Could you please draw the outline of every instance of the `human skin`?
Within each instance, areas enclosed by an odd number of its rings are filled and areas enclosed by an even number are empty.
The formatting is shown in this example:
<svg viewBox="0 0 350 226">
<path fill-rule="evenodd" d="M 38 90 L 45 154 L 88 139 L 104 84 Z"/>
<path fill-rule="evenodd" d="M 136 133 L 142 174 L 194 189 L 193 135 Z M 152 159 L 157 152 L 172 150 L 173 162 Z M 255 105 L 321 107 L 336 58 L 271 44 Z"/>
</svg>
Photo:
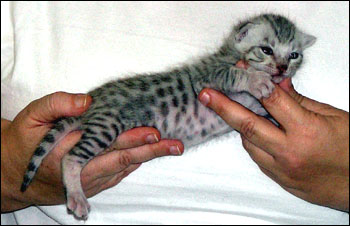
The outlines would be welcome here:
<svg viewBox="0 0 350 226">
<path fill-rule="evenodd" d="M 24 193 L 20 192 L 20 188 L 25 170 L 34 151 L 40 141 L 51 127 L 54 120 L 64 116 L 76 116 L 83 113 L 91 103 L 91 97 L 86 95 L 75 95 L 61 92 L 57 92 L 34 101 L 21 111 L 12 122 L 1 118 L 1 212 L 7 212 L 17 210 L 33 205 L 52 205 L 65 203 L 65 199 L 61 177 L 61 159 L 79 140 L 82 135 L 80 131 L 73 132 L 66 136 L 43 161 L 32 183 Z M 158 157 L 172 155 L 181 155 L 184 149 L 183 144 L 177 140 L 161 140 L 160 133 L 156 129 L 143 127 L 130 130 L 120 135 L 110 149 L 91 160 L 84 168 L 81 175 L 82 186 L 86 196 L 90 197 L 104 190 L 116 185 L 124 178 L 139 167 L 142 163 Z"/>
<path fill-rule="evenodd" d="M 216 111 L 226 122 L 241 133 L 243 145 L 262 171 L 291 193 L 307 201 L 345 211 L 349 211 L 349 114 L 333 107 L 314 101 L 302 96 L 295 91 L 289 78 L 276 86 L 270 98 L 260 100 L 262 104 L 280 124 L 279 129 L 267 120 L 254 114 L 215 90 L 205 89 L 200 93 L 199 97 L 202 103 Z M 60 170 L 60 159 L 79 139 L 81 134 L 77 132 L 72 133 L 68 136 L 47 156 L 39 170 L 36 178 L 25 193 L 19 193 L 19 189 L 25 169 L 36 146 L 49 129 L 53 120 L 62 116 L 78 115 L 85 111 L 91 101 L 86 95 L 82 101 L 83 107 L 74 107 L 74 98 L 68 94 L 58 93 L 54 99 L 50 101 L 45 97 L 33 103 L 26 108 L 11 122 L 7 120 L 2 120 L 1 131 L 1 147 L 2 211 L 11 211 L 33 205 L 59 204 L 64 202 Z M 84 190 L 88 197 L 117 184 L 126 176 L 139 167 L 140 163 L 156 157 L 167 155 L 177 155 L 183 153 L 183 146 L 180 141 L 166 140 L 160 140 L 159 132 L 152 128 L 138 128 L 121 135 L 113 148 L 126 150 L 109 152 L 95 158 L 85 167 L 82 173 L 82 182 Z M 69 103 L 67 107 L 64 103 Z"/>
<path fill-rule="evenodd" d="M 326 104 L 321 103 L 298 94 L 293 87 L 290 77 L 277 85 L 269 98 L 262 98 L 260 101 L 264 107 L 281 126 L 276 126 L 268 120 L 253 113 L 239 104 L 231 100 L 221 93 L 212 89 L 203 89 L 199 96 L 200 101 L 219 115 L 233 128 L 241 133 L 242 143 L 250 156 L 264 173 L 286 190 L 296 196 L 312 203 L 344 211 L 349 211 L 349 113 Z M 239 61 L 239 67 L 246 68 L 249 66 Z"/>
</svg>

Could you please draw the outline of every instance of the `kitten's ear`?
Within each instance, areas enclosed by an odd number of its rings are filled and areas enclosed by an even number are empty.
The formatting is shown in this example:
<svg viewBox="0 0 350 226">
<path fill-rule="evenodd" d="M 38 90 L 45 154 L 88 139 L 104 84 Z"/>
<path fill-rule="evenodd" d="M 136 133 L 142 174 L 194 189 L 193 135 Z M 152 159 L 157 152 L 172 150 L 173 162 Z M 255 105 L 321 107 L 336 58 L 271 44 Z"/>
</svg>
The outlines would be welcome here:
<svg viewBox="0 0 350 226">
<path fill-rule="evenodd" d="M 316 41 L 316 37 L 300 32 L 300 40 L 302 49 L 305 49 L 313 45 Z"/>
<path fill-rule="evenodd" d="M 238 42 L 241 42 L 248 34 L 249 30 L 253 25 L 253 23 L 248 22 L 243 24 L 238 28 L 237 34 L 236 32 L 235 36 L 235 40 Z"/>
</svg>

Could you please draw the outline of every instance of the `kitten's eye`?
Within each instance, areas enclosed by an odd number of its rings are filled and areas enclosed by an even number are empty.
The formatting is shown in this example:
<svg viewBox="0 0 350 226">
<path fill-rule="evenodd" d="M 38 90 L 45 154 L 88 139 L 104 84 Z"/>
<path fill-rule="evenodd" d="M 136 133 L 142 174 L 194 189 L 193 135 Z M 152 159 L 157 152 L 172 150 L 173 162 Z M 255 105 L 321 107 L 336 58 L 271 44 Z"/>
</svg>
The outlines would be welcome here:
<svg viewBox="0 0 350 226">
<path fill-rule="evenodd" d="M 299 54 L 295 52 L 293 52 L 289 55 L 289 59 L 297 59 L 299 56 Z"/>
<path fill-rule="evenodd" d="M 271 48 L 267 47 L 261 47 L 261 49 L 263 52 L 264 53 L 267 55 L 273 55 L 273 50 Z"/>
</svg>

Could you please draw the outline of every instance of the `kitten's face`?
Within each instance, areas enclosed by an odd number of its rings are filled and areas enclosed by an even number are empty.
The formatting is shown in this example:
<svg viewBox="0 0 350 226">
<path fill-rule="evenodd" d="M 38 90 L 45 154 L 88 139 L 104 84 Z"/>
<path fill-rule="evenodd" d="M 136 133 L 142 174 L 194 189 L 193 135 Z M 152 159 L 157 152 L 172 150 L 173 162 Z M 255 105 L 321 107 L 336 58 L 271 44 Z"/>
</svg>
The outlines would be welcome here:
<svg viewBox="0 0 350 226">
<path fill-rule="evenodd" d="M 281 82 L 284 78 L 293 76 L 301 64 L 303 59 L 303 50 L 311 45 L 315 42 L 316 38 L 301 32 L 288 20 L 283 17 L 269 14 L 267 15 L 262 15 L 240 24 L 236 27 L 231 39 L 234 43 L 234 47 L 242 54 L 243 59 L 249 63 L 249 65 L 260 71 L 264 71 L 272 75 L 273 81 L 277 83 Z"/>
</svg>

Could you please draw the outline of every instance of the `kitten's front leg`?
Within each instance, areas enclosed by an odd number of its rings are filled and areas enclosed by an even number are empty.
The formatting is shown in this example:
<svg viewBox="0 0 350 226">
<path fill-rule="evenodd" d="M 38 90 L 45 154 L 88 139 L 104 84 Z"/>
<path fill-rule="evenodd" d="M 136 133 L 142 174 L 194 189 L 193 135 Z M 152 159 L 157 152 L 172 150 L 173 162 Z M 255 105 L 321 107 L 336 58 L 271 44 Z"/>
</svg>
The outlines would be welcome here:
<svg viewBox="0 0 350 226">
<path fill-rule="evenodd" d="M 238 73 L 238 69 L 235 67 L 231 67 L 230 72 L 231 76 L 235 76 L 235 80 L 233 86 L 233 90 L 236 92 L 240 92 L 245 91 L 249 93 L 258 99 L 262 98 L 262 97 L 266 98 L 270 96 L 274 89 L 274 85 L 271 79 L 272 79 L 271 75 L 265 72 L 256 70 L 251 67 L 247 70 L 243 70 L 243 74 L 241 70 L 240 69 L 240 73 Z"/>
</svg>

